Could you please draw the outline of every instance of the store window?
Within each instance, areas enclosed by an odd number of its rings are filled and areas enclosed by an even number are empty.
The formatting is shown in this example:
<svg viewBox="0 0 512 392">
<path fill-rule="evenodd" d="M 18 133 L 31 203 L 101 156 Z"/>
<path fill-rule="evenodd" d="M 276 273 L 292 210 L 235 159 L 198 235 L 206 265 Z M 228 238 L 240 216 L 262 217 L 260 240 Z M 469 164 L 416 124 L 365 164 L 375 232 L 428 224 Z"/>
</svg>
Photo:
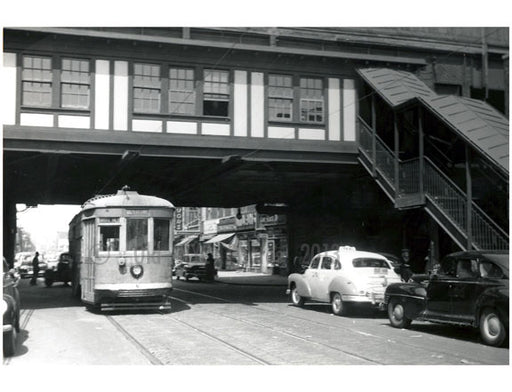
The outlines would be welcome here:
<svg viewBox="0 0 512 392">
<path fill-rule="evenodd" d="M 314 78 L 300 78 L 300 122 L 317 123 L 323 123 L 324 119 L 324 109 L 323 86 L 322 80 Z"/>
<path fill-rule="evenodd" d="M 90 78 L 89 61 L 74 59 L 62 59 L 61 82 L 61 106 L 64 108 L 71 108 L 88 109 L 90 100 Z"/>
<path fill-rule="evenodd" d="M 269 75 L 268 88 L 269 121 L 292 121 L 293 101 L 293 97 L 292 76 L 284 75 L 273 75 Z"/>
<path fill-rule="evenodd" d="M 204 69 L 204 76 L 203 99 L 203 114 L 206 115 L 227 117 L 229 113 L 230 87 L 229 89 L 229 72 L 225 71 L 210 69 Z"/>
<path fill-rule="evenodd" d="M 44 107 L 51 107 L 52 103 L 52 69 L 51 58 L 47 57 L 27 56 L 23 56 L 22 73 L 22 104 L 27 106 Z"/>
<path fill-rule="evenodd" d="M 195 114 L 196 98 L 194 76 L 194 70 L 186 68 L 173 68 L 175 67 L 169 69 L 169 109 L 171 114 L 178 114 L 193 115 Z"/>
<path fill-rule="evenodd" d="M 155 218 L 154 221 L 154 235 L 153 233 L 154 250 L 166 251 L 170 250 L 169 244 L 170 232 L 170 223 L 169 219 L 161 219 Z"/>
<path fill-rule="evenodd" d="M 126 221 L 126 243 L 127 241 L 126 249 L 127 251 L 148 250 L 148 219 L 140 219 L 128 218 Z"/>
<path fill-rule="evenodd" d="M 160 66 L 156 65 L 148 64 L 135 63 L 133 73 L 133 82 L 134 112 L 152 113 L 159 113 L 160 111 L 161 87 Z"/>
</svg>

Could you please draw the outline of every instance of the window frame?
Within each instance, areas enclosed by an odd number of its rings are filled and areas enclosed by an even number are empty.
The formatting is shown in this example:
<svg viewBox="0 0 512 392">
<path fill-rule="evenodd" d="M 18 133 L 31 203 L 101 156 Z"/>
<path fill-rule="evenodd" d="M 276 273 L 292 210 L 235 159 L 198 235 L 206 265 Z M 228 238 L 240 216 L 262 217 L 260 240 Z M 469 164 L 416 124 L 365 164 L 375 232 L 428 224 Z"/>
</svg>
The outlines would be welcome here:
<svg viewBox="0 0 512 392">
<path fill-rule="evenodd" d="M 271 122 L 276 122 L 289 123 L 294 121 L 294 108 L 295 104 L 294 81 L 294 76 L 289 74 L 272 73 L 268 73 L 267 81 L 266 85 L 267 89 L 267 102 L 266 109 L 268 113 L 268 120 Z M 272 102 L 279 102 L 289 101 L 289 110 L 290 116 L 289 118 L 285 117 L 281 118 L 276 117 L 274 111 L 283 110 L 284 105 L 272 105 Z M 271 78 L 283 78 L 283 85 L 278 84 L 278 83 L 271 85 Z M 289 89 L 291 93 L 290 95 L 278 92 L 285 89 Z M 285 85 L 284 78 L 289 78 L 290 82 L 290 86 Z"/>
<path fill-rule="evenodd" d="M 310 77 L 300 76 L 299 79 L 299 106 L 298 110 L 299 120 L 301 123 L 314 124 L 325 124 L 325 105 L 324 82 L 324 78 L 318 77 Z M 308 120 L 309 115 L 306 116 L 306 119 L 303 119 L 303 103 L 307 102 L 309 103 L 314 102 L 321 102 L 321 121 Z M 311 98 L 303 96 L 303 92 L 311 90 L 320 91 L 321 98 Z M 320 88 L 309 87 L 307 86 L 303 87 L 302 84 L 303 81 L 318 81 L 320 84 Z M 314 116 L 318 116 L 320 114 L 313 114 Z"/>
<path fill-rule="evenodd" d="M 162 113 L 162 102 L 163 86 L 162 69 L 163 65 L 159 63 L 145 62 L 134 61 L 131 63 L 132 67 L 132 84 L 131 88 L 132 102 L 132 109 L 134 114 L 145 115 L 156 115 Z M 144 75 L 144 68 L 148 66 L 158 68 L 158 83 L 144 83 L 144 81 L 137 78 L 139 74 L 136 74 L 137 68 L 138 65 L 142 66 L 140 77 L 144 80 L 148 75 Z M 158 108 L 154 110 L 151 110 L 152 103 L 156 100 L 151 98 L 151 94 L 149 97 L 143 95 L 139 97 L 136 93 L 137 90 L 158 92 L 157 96 Z M 143 107 L 139 108 L 136 102 L 149 102 L 149 108 Z M 151 71 L 149 77 L 150 80 L 157 77 Z"/>
<path fill-rule="evenodd" d="M 197 116 L 198 110 L 198 104 L 197 102 L 199 93 L 197 83 L 197 68 L 190 66 L 185 66 L 169 65 L 167 74 L 168 80 L 168 95 L 167 99 L 168 109 L 168 113 L 172 116 Z M 186 112 L 173 112 L 172 105 L 174 104 L 172 100 L 172 95 L 177 92 L 180 92 L 186 94 L 185 98 L 192 97 L 191 102 L 177 101 L 176 103 L 182 106 L 184 102 L 192 107 L 192 113 Z M 181 90 L 177 89 L 173 89 L 172 82 L 173 80 L 186 81 L 192 81 L 192 89 L 190 90 L 185 89 Z M 186 78 L 186 74 L 184 79 L 176 78 L 172 78 L 171 75 L 172 70 L 176 70 L 179 75 L 179 71 L 185 71 L 185 75 L 188 71 L 192 71 L 192 78 L 190 79 Z"/>
<path fill-rule="evenodd" d="M 33 108 L 54 108 L 54 95 L 55 83 L 54 66 L 55 60 L 53 56 L 47 56 L 27 53 L 23 53 L 20 57 L 21 66 L 20 67 L 21 72 L 20 79 L 20 102 L 22 107 Z M 49 94 L 49 104 L 38 104 L 25 102 L 25 83 L 37 83 L 47 85 L 49 86 L 49 92 L 41 92 L 41 90 L 35 91 L 39 94 Z M 33 76 L 29 78 L 24 75 L 30 71 L 34 72 L 34 70 L 42 73 L 47 72 L 49 73 L 49 80 L 45 79 L 38 79 Z M 42 63 L 40 68 L 33 68 L 33 59 L 39 59 Z M 28 57 L 32 59 L 32 67 L 25 67 L 25 61 Z M 49 69 L 44 68 L 44 60 L 49 60 Z M 33 93 L 35 92 L 29 91 Z"/>
<path fill-rule="evenodd" d="M 202 80 L 201 99 L 202 107 L 201 115 L 204 116 L 222 118 L 229 118 L 232 104 L 231 102 L 232 98 L 232 71 L 218 68 L 210 68 L 206 67 L 202 69 Z M 225 114 L 206 113 L 205 102 L 225 102 L 227 106 L 226 109 Z M 206 81 L 207 77 L 212 76 L 212 71 L 219 72 L 219 76 L 225 74 L 227 78 L 227 81 L 219 80 Z M 217 86 L 225 86 L 227 92 L 221 92 L 207 91 L 207 83 Z M 223 100 L 221 96 L 228 97 Z M 213 96 L 211 98 L 207 97 L 209 95 Z"/>
<path fill-rule="evenodd" d="M 67 56 L 60 57 L 59 90 L 59 100 L 60 108 L 70 110 L 90 110 L 91 104 L 92 79 L 91 60 L 83 58 Z M 70 85 L 87 86 L 87 106 L 64 106 L 64 89 L 63 87 L 65 84 Z M 87 83 L 80 81 L 64 81 L 64 60 L 77 61 L 81 63 L 87 63 L 87 71 L 85 72 L 79 70 L 78 73 L 87 75 Z M 72 68 L 69 72 L 73 72 Z"/>
</svg>

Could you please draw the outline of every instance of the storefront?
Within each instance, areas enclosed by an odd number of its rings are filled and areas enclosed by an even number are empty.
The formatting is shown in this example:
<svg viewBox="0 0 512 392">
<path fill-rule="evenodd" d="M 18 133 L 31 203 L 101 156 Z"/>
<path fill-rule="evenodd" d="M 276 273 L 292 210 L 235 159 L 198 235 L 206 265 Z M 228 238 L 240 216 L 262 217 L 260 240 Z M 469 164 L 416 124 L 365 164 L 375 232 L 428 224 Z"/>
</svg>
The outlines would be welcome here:
<svg viewBox="0 0 512 392">
<path fill-rule="evenodd" d="M 281 273 L 286 274 L 288 266 L 288 238 L 286 226 L 286 215 L 273 215 L 259 214 L 257 225 L 260 236 L 263 240 L 264 244 L 266 264 L 266 273 Z"/>
</svg>

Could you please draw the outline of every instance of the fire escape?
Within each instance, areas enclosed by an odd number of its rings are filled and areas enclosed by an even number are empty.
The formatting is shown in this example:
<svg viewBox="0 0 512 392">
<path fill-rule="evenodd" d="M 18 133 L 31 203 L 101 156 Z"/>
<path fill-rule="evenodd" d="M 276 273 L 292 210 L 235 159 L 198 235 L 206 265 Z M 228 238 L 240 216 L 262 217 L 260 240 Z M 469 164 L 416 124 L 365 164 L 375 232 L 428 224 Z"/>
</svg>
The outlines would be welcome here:
<svg viewBox="0 0 512 392">
<path fill-rule="evenodd" d="M 501 199 L 508 198 L 508 120 L 486 103 L 461 97 L 437 95 L 411 73 L 380 68 L 376 69 L 362 69 L 358 71 L 371 90 L 369 121 L 365 121 L 360 114 L 358 119 L 359 135 L 359 160 L 398 209 L 423 208 L 452 239 L 464 250 L 503 250 L 509 247 L 508 233 L 474 200 L 472 177 L 476 161 L 485 167 L 481 171 L 494 180 L 498 178 L 505 185 L 491 191 L 501 193 Z M 447 172 L 452 157 L 436 146 L 436 133 L 444 138 L 449 136 L 459 141 L 458 154 L 463 156 L 459 164 L 459 172 L 465 174 L 465 187 L 461 188 Z M 375 100 L 377 96 L 386 104 L 392 119 L 392 135 L 387 144 L 379 135 Z M 416 141 L 415 156 L 404 158 L 400 151 L 400 139 L 406 136 L 414 135 Z M 435 129 L 427 129 L 426 117 L 435 119 L 441 125 Z M 501 212 L 508 217 L 508 209 Z M 413 118 L 413 121 L 404 121 L 404 118 Z M 415 116 L 409 116 L 412 110 Z"/>
</svg>

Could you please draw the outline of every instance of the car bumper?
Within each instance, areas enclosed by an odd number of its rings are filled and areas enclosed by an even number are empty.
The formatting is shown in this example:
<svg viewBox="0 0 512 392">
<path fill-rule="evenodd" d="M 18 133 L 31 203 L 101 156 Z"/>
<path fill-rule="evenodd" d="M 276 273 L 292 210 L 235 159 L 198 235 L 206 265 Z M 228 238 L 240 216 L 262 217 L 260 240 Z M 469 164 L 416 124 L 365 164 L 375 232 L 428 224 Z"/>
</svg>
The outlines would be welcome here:
<svg viewBox="0 0 512 392">
<path fill-rule="evenodd" d="M 367 292 L 362 295 L 342 295 L 342 300 L 348 302 L 365 303 L 369 303 L 373 305 L 380 305 L 384 303 L 384 292 Z"/>
<path fill-rule="evenodd" d="M 14 327 L 13 326 L 12 324 L 4 324 L 3 327 L 3 333 L 7 333 L 12 331 Z"/>
</svg>

